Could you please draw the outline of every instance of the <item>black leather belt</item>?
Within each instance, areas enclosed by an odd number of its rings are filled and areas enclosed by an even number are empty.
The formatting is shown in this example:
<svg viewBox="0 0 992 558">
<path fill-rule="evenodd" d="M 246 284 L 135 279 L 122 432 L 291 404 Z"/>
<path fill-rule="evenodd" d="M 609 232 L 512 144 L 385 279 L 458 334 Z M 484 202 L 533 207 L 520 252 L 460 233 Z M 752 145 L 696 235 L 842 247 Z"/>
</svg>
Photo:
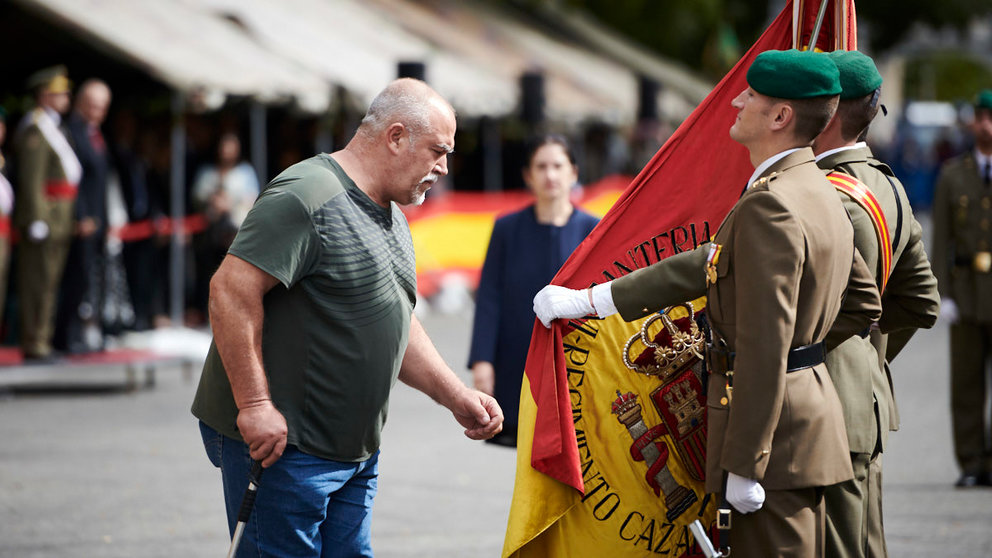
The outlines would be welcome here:
<svg viewBox="0 0 992 558">
<path fill-rule="evenodd" d="M 791 349 L 788 354 L 786 372 L 792 372 L 812 367 L 825 361 L 825 349 L 823 341 Z M 707 350 L 708 364 L 711 372 L 725 374 L 734 369 L 735 352 L 730 351 L 709 345 Z"/>
</svg>

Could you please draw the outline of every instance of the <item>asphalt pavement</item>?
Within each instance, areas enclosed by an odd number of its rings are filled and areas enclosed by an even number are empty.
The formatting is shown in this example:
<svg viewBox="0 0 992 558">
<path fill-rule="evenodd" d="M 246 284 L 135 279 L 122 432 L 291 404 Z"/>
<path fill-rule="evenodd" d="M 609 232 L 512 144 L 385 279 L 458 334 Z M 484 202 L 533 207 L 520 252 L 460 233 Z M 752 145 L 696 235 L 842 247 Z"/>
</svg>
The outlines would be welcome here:
<svg viewBox="0 0 992 558">
<path fill-rule="evenodd" d="M 224 557 L 228 543 L 219 473 L 204 456 L 196 423 L 189 411 L 198 372 L 189 377 L 176 367 L 157 371 L 154 387 L 127 391 L 120 370 L 89 371 L 77 378 L 64 378 L 60 388 L 9 392 L 0 395 L 0 558 Z M 515 450 L 468 440 L 448 412 L 420 393 L 399 384 L 394 392 L 380 460 L 381 476 L 373 523 L 373 546 L 378 557 L 495 557 L 500 555 L 514 481 Z M 902 430 L 892 435 L 884 460 L 884 519 L 890 556 L 894 558 L 992 557 L 992 489 L 953 489 L 958 473 L 953 459 L 949 412 L 948 327 L 940 322 L 933 330 L 919 333 L 894 365 L 896 389 L 902 416 Z M 470 377 L 464 369 L 471 321 L 471 306 L 455 314 L 429 313 L 421 318 L 442 354 L 466 382 Z"/>
</svg>

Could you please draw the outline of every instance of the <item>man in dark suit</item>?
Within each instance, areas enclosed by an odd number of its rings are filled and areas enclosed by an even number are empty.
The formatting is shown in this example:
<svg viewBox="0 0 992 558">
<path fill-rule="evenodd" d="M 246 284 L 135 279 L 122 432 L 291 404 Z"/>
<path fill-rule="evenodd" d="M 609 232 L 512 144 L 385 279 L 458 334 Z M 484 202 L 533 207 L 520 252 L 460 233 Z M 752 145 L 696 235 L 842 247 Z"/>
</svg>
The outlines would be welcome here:
<svg viewBox="0 0 992 558">
<path fill-rule="evenodd" d="M 756 168 L 745 193 L 723 221 L 712 242 L 582 292 L 549 285 L 535 297 L 535 312 L 546 325 L 552 318 L 619 313 L 625 320 L 637 319 L 662 308 L 706 294 L 712 336 L 709 349 L 708 426 L 706 485 L 709 492 L 724 493 L 733 510 L 730 543 L 734 557 L 823 556 L 825 520 L 822 488 L 853 477 L 840 402 L 824 366 L 825 341 L 836 343 L 863 329 L 880 316 L 880 302 L 868 268 L 855 250 L 852 227 L 838 197 L 814 162 L 811 142 L 832 117 L 840 90 L 837 67 L 824 54 L 795 51 L 766 51 L 757 57 L 746 75 L 749 86 L 732 103 L 739 111 L 729 135 L 747 149 Z"/>
<path fill-rule="evenodd" d="M 933 209 L 934 221 L 934 270 L 937 275 L 942 304 L 941 313 L 951 324 L 951 405 L 955 452 L 961 472 L 957 487 L 992 486 L 992 451 L 988 439 L 989 426 L 985 412 L 991 388 L 986 373 L 992 350 L 992 90 L 984 90 L 977 96 L 974 121 L 971 126 L 975 142 L 975 149 L 949 161 L 942 167 L 937 182 Z"/>
<path fill-rule="evenodd" d="M 55 336 L 55 348 L 71 353 L 78 353 L 102 348 L 102 332 L 100 323 L 103 289 L 103 257 L 106 238 L 106 195 L 110 166 L 110 156 L 101 130 L 111 99 L 110 88 L 100 80 L 92 79 L 84 82 L 79 89 L 74 110 L 68 118 L 69 138 L 83 169 L 75 210 L 75 230 L 61 286 L 61 294 Z"/>
</svg>

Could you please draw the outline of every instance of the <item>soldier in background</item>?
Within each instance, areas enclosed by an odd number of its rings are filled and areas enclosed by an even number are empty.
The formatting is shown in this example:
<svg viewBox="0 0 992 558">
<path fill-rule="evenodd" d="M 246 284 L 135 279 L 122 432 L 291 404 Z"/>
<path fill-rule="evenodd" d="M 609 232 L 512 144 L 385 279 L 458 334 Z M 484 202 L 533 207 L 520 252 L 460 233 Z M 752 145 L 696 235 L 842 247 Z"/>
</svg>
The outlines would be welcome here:
<svg viewBox="0 0 992 558">
<path fill-rule="evenodd" d="M 826 538 L 827 556 L 844 557 L 886 556 L 882 518 L 881 489 L 881 458 L 888 431 L 898 428 L 898 418 L 885 359 L 892 360 L 916 329 L 933 327 L 940 309 L 936 283 L 922 241 L 922 228 L 915 219 L 905 191 L 888 166 L 875 159 L 865 140 L 870 125 L 879 109 L 882 78 L 871 58 L 857 51 L 838 51 L 828 54 L 838 67 L 842 89 L 836 114 L 813 144 L 818 166 L 831 174 L 854 228 L 855 245 L 871 272 L 881 295 L 883 313 L 878 328 L 870 337 L 853 336 L 826 354 L 826 365 L 841 400 L 855 479 L 824 488 L 827 521 Z M 887 333 L 894 330 L 891 341 Z"/>
<path fill-rule="evenodd" d="M 17 203 L 14 210 L 14 223 L 21 237 L 17 260 L 21 345 L 26 361 L 48 361 L 52 359 L 51 341 L 58 288 L 63 271 L 74 226 L 73 210 L 82 167 L 60 127 L 62 116 L 69 108 L 71 86 L 64 65 L 40 70 L 28 78 L 27 86 L 34 95 L 37 106 L 22 118 L 15 140 L 17 163 Z"/>
<path fill-rule="evenodd" d="M 975 116 L 971 127 L 975 142 L 975 149 L 945 163 L 938 177 L 933 208 L 934 222 L 934 267 L 941 297 L 941 316 L 951 322 L 951 405 L 955 452 L 961 472 L 956 487 L 992 486 L 992 451 L 988 439 L 989 425 L 985 414 L 990 388 L 986 373 L 989 359 L 992 354 L 992 167 L 992 88 L 979 93 L 975 103 Z"/>
</svg>

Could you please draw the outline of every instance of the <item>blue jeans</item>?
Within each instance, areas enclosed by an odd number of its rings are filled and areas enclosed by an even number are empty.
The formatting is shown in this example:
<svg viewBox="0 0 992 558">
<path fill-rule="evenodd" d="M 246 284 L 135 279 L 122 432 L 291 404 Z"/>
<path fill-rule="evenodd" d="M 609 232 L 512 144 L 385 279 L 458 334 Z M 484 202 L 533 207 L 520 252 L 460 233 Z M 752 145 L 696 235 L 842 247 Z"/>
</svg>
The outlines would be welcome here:
<svg viewBox="0 0 992 558">
<path fill-rule="evenodd" d="M 254 510 L 245 528 L 237 553 L 237 557 L 312 557 L 331 558 L 372 557 L 371 542 L 371 513 L 378 482 L 378 452 L 366 461 L 353 463 L 332 461 L 309 455 L 290 445 L 274 465 L 264 470 L 259 483 Z M 248 475 L 252 461 L 246 444 L 221 434 L 200 421 L 200 428 L 206 452 L 212 464 L 221 469 L 229 528 L 232 535 L 236 526 L 238 511 L 248 484 Z"/>
</svg>

